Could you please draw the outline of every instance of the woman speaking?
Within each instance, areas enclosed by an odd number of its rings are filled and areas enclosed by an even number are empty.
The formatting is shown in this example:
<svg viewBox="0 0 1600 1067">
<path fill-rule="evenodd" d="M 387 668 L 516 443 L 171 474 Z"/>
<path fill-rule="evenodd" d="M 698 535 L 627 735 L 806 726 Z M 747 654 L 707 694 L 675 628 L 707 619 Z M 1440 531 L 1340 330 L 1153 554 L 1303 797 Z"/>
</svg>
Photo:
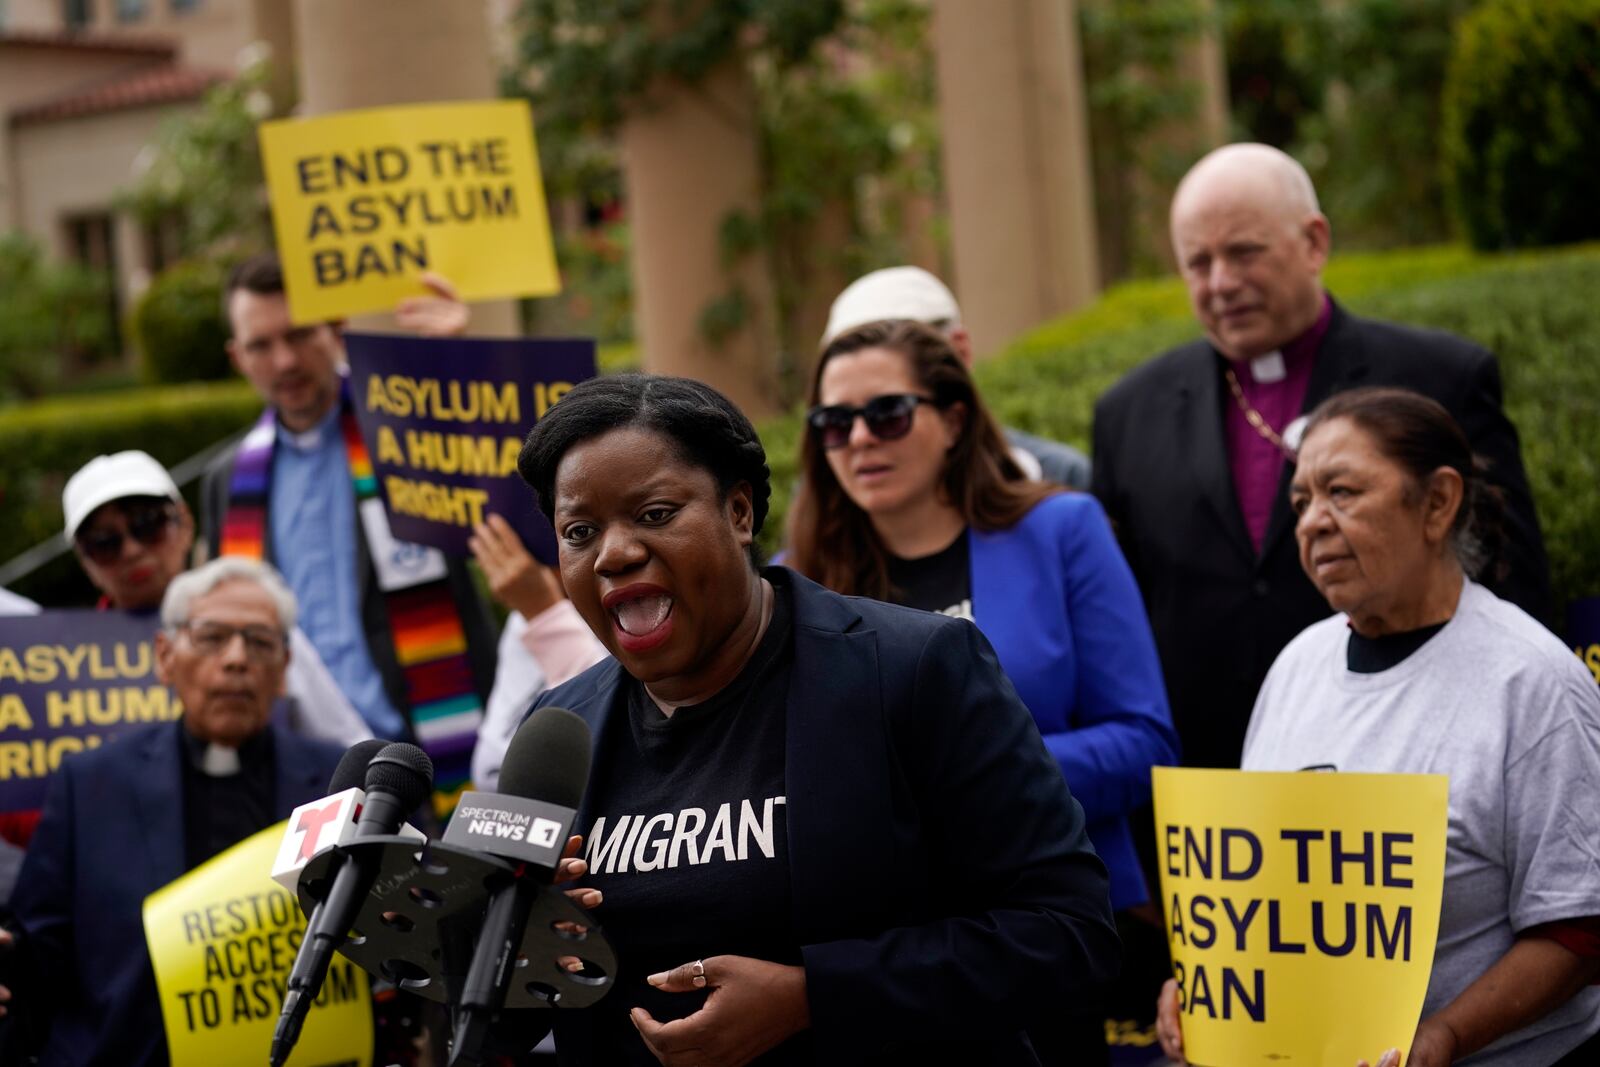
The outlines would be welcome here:
<svg viewBox="0 0 1600 1067">
<path fill-rule="evenodd" d="M 593 771 L 579 818 L 588 873 L 581 884 L 604 893 L 596 914 L 621 963 L 612 993 L 592 1009 L 554 1015 L 562 1063 L 768 1064 L 938 1062 L 1037 1064 L 1024 1032 L 1029 1018 L 1068 1003 L 1115 971 L 1117 952 L 1103 867 L 1086 842 L 1083 816 L 983 636 L 966 622 L 834 594 L 782 568 L 756 568 L 753 545 L 767 512 L 769 472 L 753 427 L 720 393 L 690 380 L 626 374 L 579 384 L 536 425 L 519 464 L 556 531 L 562 579 L 573 604 L 613 657 L 539 699 L 583 715 L 595 736 Z"/>
<path fill-rule="evenodd" d="M 1600 901 L 1600 696 L 1589 673 L 1561 642 L 1525 613 L 1470 578 L 1494 563 L 1501 502 L 1482 477 L 1463 433 L 1440 405 L 1413 392 L 1364 388 L 1336 395 L 1310 415 L 1290 488 L 1301 565 L 1338 615 L 1309 627 L 1279 654 L 1256 701 L 1243 754 L 1243 769 L 1440 774 L 1449 776 L 1449 823 L 1439 935 L 1420 1025 L 1414 1035 L 1394 1034 L 1409 1067 L 1594 1065 L 1600 1053 Z M 1167 983 L 1157 1028 L 1168 1055 L 1181 1059 L 1180 1012 L 1174 983 Z M 1398 1067 L 1399 1048 L 1375 1055 L 1381 1067 Z"/>
</svg>

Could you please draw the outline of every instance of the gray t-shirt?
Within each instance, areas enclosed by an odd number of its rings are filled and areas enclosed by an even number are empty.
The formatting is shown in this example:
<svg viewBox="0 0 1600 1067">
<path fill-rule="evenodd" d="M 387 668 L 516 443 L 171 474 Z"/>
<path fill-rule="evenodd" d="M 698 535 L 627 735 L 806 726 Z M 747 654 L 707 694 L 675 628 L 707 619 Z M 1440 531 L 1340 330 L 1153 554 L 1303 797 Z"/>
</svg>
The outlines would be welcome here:
<svg viewBox="0 0 1600 1067">
<path fill-rule="evenodd" d="M 1330 765 L 1340 771 L 1445 774 L 1450 778 L 1447 855 L 1440 933 L 1423 1016 L 1446 1006 L 1511 948 L 1517 932 L 1550 921 L 1600 915 L 1600 694 L 1591 675 L 1560 641 L 1518 608 L 1468 581 L 1453 617 L 1438 634 L 1403 662 L 1377 674 L 1356 674 L 1346 668 L 1347 619 L 1342 614 L 1312 625 L 1287 646 L 1274 663 L 1259 693 L 1245 743 L 1242 765 L 1247 770 L 1283 771 Z M 1507 1067 L 1553 1063 L 1600 1028 L 1600 987 L 1590 986 L 1539 1022 L 1512 1033 L 1462 1063 Z"/>
</svg>

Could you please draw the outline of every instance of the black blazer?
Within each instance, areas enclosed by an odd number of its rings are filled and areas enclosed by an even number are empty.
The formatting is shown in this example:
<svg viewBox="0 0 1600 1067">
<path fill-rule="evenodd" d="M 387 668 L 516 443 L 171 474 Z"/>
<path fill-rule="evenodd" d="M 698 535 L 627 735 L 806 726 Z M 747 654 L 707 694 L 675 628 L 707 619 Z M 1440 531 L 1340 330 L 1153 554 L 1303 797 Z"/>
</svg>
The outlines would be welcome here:
<svg viewBox="0 0 1600 1067">
<path fill-rule="evenodd" d="M 355 521 L 358 575 L 363 633 L 391 704 L 409 720 L 410 703 L 394 647 L 383 595 L 368 550 L 359 513 Z M 463 560 L 447 556 L 447 581 L 466 636 L 475 689 L 480 700 L 486 702 L 492 688 L 496 666 L 497 640 L 490 615 Z M 208 464 L 202 480 L 200 500 L 202 534 L 210 557 L 215 558 L 219 550 L 224 519 L 227 511 L 232 473 L 239 446 L 234 445 Z M 275 563 L 270 535 L 265 537 L 266 560 Z M 355 511 L 357 502 L 352 489 L 349 506 Z"/>
<path fill-rule="evenodd" d="M 1082 813 L 988 643 L 971 623 L 832 592 L 792 574 L 795 658 L 787 707 L 786 810 L 795 928 L 800 938 L 819 1064 L 957 1062 L 1006 1066 L 1038 1063 L 1023 1031 L 1028 1021 L 1080 1005 L 1085 991 L 1114 975 L 1119 958 L 1104 867 L 1089 846 Z M 572 710 L 589 722 L 598 747 L 627 676 L 610 658 L 535 701 Z M 552 1013 L 562 1064 L 592 1062 L 588 1012 Z M 593 816 L 584 808 L 576 825 L 587 828 Z"/>
<path fill-rule="evenodd" d="M 1096 404 L 1093 434 L 1093 487 L 1110 516 L 1145 599 L 1163 665 L 1174 720 L 1187 765 L 1237 767 L 1256 694 L 1277 653 L 1304 628 L 1331 611 L 1301 569 L 1286 492 L 1292 471 L 1286 464 L 1259 558 L 1251 544 L 1236 497 L 1224 439 L 1224 406 L 1233 402 L 1222 380 L 1220 355 L 1203 339 L 1170 351 L 1129 373 Z M 1306 412 L 1337 391 L 1368 385 L 1406 387 L 1438 400 L 1462 426 L 1474 449 L 1492 463 L 1491 478 L 1506 492 L 1509 576 L 1489 588 L 1548 624 L 1552 615 L 1547 562 L 1514 428 L 1503 412 L 1498 362 L 1489 351 L 1453 335 L 1363 319 L 1334 306 L 1330 327 L 1314 364 L 1304 404 Z"/>
<path fill-rule="evenodd" d="M 186 873 L 181 724 L 166 722 L 144 726 L 106 745 L 67 758 L 51 780 L 39 824 L 30 845 L 11 905 L 27 933 L 24 954 L 32 981 L 20 991 L 38 995 L 52 1017 L 41 1063 L 65 1066 L 88 1064 L 148 1065 L 167 1062 L 166 1043 L 142 918 L 144 897 Z M 286 819 L 295 807 L 320 797 L 342 753 L 339 747 L 270 725 L 274 749 L 273 819 Z"/>
</svg>

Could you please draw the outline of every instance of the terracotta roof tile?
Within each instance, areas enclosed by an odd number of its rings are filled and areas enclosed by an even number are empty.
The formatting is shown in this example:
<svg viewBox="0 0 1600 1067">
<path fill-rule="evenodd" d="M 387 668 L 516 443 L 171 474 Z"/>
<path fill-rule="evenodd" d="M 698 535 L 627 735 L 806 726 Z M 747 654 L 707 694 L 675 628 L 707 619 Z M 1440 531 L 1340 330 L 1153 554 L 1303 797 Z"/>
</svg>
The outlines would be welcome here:
<svg viewBox="0 0 1600 1067">
<path fill-rule="evenodd" d="M 100 85 L 29 105 L 11 112 L 10 123 L 14 126 L 43 123 L 171 102 L 197 99 L 208 89 L 228 78 L 225 72 L 173 66 L 142 70 L 119 76 Z"/>
<path fill-rule="evenodd" d="M 48 30 L 15 29 L 0 31 L 0 47 L 10 45 L 149 55 L 154 58 L 174 59 L 177 53 L 177 42 L 171 38 L 118 33 L 114 34 Z"/>
</svg>

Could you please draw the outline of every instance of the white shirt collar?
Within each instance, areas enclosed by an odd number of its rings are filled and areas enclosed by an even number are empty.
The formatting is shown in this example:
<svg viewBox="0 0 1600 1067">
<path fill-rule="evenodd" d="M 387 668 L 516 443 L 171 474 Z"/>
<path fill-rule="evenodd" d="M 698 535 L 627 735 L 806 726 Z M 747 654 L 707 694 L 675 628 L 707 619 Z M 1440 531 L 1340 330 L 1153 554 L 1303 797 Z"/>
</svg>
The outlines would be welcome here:
<svg viewBox="0 0 1600 1067">
<path fill-rule="evenodd" d="M 300 452 L 312 452 L 321 447 L 339 417 L 339 405 L 336 403 L 319 423 L 304 431 L 298 432 L 291 430 L 278 421 L 277 432 L 279 441 Z"/>
</svg>

